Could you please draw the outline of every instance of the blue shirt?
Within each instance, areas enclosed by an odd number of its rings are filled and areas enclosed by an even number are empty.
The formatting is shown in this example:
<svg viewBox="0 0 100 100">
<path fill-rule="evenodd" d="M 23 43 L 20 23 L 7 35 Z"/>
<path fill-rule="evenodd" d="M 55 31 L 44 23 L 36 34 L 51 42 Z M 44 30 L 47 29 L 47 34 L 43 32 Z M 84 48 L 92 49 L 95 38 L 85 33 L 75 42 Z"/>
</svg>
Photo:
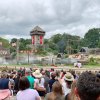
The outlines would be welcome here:
<svg viewBox="0 0 100 100">
<path fill-rule="evenodd" d="M 8 85 L 9 83 L 9 79 L 1 78 L 0 79 L 0 89 L 9 89 Z"/>
</svg>

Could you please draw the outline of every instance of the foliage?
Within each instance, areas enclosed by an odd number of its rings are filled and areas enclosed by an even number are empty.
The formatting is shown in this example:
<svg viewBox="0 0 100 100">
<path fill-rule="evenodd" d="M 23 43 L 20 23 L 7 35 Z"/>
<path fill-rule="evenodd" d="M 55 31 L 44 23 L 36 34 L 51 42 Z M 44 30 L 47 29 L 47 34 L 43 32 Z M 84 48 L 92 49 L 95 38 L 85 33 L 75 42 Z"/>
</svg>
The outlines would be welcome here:
<svg viewBox="0 0 100 100">
<path fill-rule="evenodd" d="M 68 58 L 69 57 L 67 53 L 65 56 L 65 58 Z"/>
<path fill-rule="evenodd" d="M 100 29 L 98 28 L 92 28 L 94 29 L 90 29 L 85 35 L 84 38 L 84 42 L 86 45 L 87 46 L 91 48 L 94 48 L 99 47 L 100 43 L 99 45 L 100 41 Z"/>
<path fill-rule="evenodd" d="M 89 65 L 97 65 L 98 64 L 94 58 L 92 56 L 89 61 Z"/>
<path fill-rule="evenodd" d="M 42 55 L 43 56 L 44 54 L 44 56 L 47 55 L 47 51 L 45 51 L 43 46 L 42 45 L 38 45 L 37 49 L 37 53 L 36 51 L 35 54 Z"/>
<path fill-rule="evenodd" d="M 0 37 L 0 43 L 1 41 L 4 48 L 9 48 L 10 44 L 9 46 L 9 41 L 6 39 Z"/>
<path fill-rule="evenodd" d="M 31 44 L 31 39 L 25 39 L 21 38 L 18 40 L 15 38 L 13 38 L 10 43 L 10 44 L 15 43 L 16 43 L 16 46 L 11 46 L 10 49 L 11 54 L 12 52 L 16 52 L 17 46 L 19 46 L 19 50 L 28 50 L 29 49 L 30 51 L 30 47 L 27 46 Z"/>
<path fill-rule="evenodd" d="M 58 53 L 68 53 L 69 51 L 69 47 L 70 49 L 70 51 L 74 53 L 77 53 L 78 52 L 80 45 L 79 47 L 80 44 L 79 43 L 81 40 L 79 36 L 73 36 L 69 34 L 65 33 L 61 34 L 57 34 L 53 36 L 48 40 L 48 45 L 50 49 L 51 47 L 52 51 L 56 51 Z"/>
</svg>

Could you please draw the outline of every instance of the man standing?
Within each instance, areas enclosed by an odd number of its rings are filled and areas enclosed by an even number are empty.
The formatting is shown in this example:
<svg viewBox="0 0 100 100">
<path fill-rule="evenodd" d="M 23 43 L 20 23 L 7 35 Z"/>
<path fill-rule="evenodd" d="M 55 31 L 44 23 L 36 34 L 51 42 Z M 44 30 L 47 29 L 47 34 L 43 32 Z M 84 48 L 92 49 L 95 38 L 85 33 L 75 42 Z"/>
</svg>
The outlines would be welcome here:
<svg viewBox="0 0 100 100">
<path fill-rule="evenodd" d="M 68 95 L 71 91 L 71 85 L 74 80 L 74 78 L 72 74 L 68 72 L 67 71 L 64 77 L 64 81 L 62 83 L 64 95 Z"/>
<path fill-rule="evenodd" d="M 34 87 L 34 79 L 31 75 L 31 70 L 30 69 L 26 69 L 25 74 L 25 75 L 29 81 L 30 85 L 30 88 L 33 89 Z"/>
<path fill-rule="evenodd" d="M 78 99 L 81 100 L 100 100 L 100 78 L 99 78 L 94 74 L 90 72 L 85 72 L 81 74 L 77 82 L 76 89 L 75 88 L 75 93 Z"/>
</svg>

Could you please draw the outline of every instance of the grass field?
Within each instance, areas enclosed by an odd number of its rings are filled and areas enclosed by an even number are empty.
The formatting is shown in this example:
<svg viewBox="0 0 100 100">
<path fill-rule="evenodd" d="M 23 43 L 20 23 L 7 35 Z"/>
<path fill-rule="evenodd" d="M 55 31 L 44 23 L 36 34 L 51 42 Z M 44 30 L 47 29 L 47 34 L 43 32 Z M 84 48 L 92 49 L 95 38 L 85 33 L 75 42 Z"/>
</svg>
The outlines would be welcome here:
<svg viewBox="0 0 100 100">
<path fill-rule="evenodd" d="M 2 67 L 6 67 L 7 66 L 8 68 L 12 67 L 10 68 L 18 68 L 22 67 L 29 68 L 27 67 L 31 68 L 29 67 L 36 67 L 38 68 L 49 67 L 47 68 L 51 67 L 55 67 L 50 65 L 43 66 L 38 64 L 36 65 L 37 64 L 34 65 L 30 64 L 20 65 L 14 64 L 10 64 L 10 65 L 0 65 Z M 89 69 L 94 68 L 100 68 L 100 64 L 96 65 L 82 65 L 82 68 L 91 68 Z M 74 68 L 74 66 L 72 65 L 55 65 L 58 67 L 63 67 Z"/>
</svg>

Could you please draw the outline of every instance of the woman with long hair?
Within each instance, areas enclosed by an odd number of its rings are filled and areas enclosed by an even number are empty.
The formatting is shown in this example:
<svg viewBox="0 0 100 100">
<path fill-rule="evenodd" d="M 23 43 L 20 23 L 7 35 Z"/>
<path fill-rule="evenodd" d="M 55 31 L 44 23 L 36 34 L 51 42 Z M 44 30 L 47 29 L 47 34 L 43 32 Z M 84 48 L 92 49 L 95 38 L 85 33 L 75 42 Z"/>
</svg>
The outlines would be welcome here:
<svg viewBox="0 0 100 100">
<path fill-rule="evenodd" d="M 54 83 L 52 87 L 52 92 L 48 93 L 45 98 L 45 100 L 64 100 L 64 96 L 62 88 L 62 85 L 57 81 L 55 82 Z"/>
</svg>

